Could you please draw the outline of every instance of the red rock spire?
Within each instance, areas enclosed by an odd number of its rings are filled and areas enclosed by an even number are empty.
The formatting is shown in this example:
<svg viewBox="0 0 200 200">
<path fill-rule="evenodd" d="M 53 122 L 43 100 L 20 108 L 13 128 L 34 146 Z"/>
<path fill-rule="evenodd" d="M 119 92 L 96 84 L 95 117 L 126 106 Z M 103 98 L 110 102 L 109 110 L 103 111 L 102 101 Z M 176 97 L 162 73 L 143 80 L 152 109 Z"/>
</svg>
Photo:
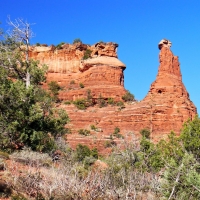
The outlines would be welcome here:
<svg viewBox="0 0 200 200">
<path fill-rule="evenodd" d="M 160 64 L 159 69 L 158 76 L 161 73 L 166 74 L 164 75 L 169 74 L 177 76 L 177 78 L 181 80 L 182 78 L 182 76 L 180 70 L 180 64 L 178 60 L 178 56 L 174 56 L 170 48 L 172 44 L 170 41 L 165 39 L 166 40 L 161 40 L 158 46 L 160 50 L 159 59 Z"/>
<path fill-rule="evenodd" d="M 160 63 L 157 76 L 155 81 L 151 85 L 150 89 L 147 95 L 143 101 L 147 103 L 152 102 L 153 115 L 153 119 L 155 118 L 158 120 L 153 124 L 157 125 L 158 131 L 161 127 L 163 128 L 160 130 L 169 129 L 179 132 L 183 122 L 187 120 L 188 118 L 192 119 L 197 113 L 196 108 L 191 100 L 190 101 L 189 95 L 182 81 L 182 77 L 180 69 L 180 64 L 178 58 L 178 56 L 174 56 L 170 48 L 172 43 L 168 40 L 165 39 L 160 42 L 158 46 L 160 50 L 159 57 L 159 61 Z M 156 131 L 156 126 L 154 126 L 154 130 Z M 159 112 L 157 111 L 159 107 Z M 161 121 L 163 126 L 161 126 Z"/>
</svg>

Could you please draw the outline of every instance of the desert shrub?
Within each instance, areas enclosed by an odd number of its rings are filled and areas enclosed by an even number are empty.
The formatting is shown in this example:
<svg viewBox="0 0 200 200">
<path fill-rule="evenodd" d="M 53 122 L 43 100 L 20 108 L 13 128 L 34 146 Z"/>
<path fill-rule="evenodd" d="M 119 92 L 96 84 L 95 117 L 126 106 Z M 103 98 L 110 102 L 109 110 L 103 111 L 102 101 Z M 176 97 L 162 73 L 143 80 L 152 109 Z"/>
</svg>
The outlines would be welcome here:
<svg viewBox="0 0 200 200">
<path fill-rule="evenodd" d="M 29 200 L 26 198 L 21 194 L 15 194 L 17 195 L 12 195 L 11 198 L 11 200 Z"/>
<path fill-rule="evenodd" d="M 48 83 L 49 90 L 50 90 L 53 96 L 54 100 L 58 100 L 58 96 L 59 92 L 62 88 L 56 81 L 50 81 L 52 82 Z"/>
<path fill-rule="evenodd" d="M 85 60 L 91 57 L 91 55 L 92 51 L 90 49 L 86 49 L 86 50 L 82 59 Z"/>
<path fill-rule="evenodd" d="M 88 101 L 92 100 L 92 96 L 91 91 L 89 88 L 87 91 L 87 99 Z"/>
<path fill-rule="evenodd" d="M 125 108 L 125 106 L 123 102 L 121 101 L 117 102 L 116 104 L 119 108 L 120 110 L 124 108 Z"/>
<path fill-rule="evenodd" d="M 115 137 L 120 138 L 125 138 L 119 133 L 120 131 L 119 127 L 115 127 L 114 131 L 112 135 Z"/>
<path fill-rule="evenodd" d="M 82 129 L 78 130 L 78 133 L 81 135 L 87 136 L 90 135 L 90 131 L 86 129 Z"/>
<path fill-rule="evenodd" d="M 82 165 L 78 165 L 75 169 L 78 173 L 77 174 L 77 178 L 80 180 L 85 180 L 87 178 L 88 174 L 88 168 L 85 167 L 83 163 Z M 70 197 L 66 199 L 75 199 L 73 198 L 77 196 L 77 192 L 73 192 L 72 194 L 70 191 L 69 196 Z"/>
<path fill-rule="evenodd" d="M 0 151 L 0 158 L 5 159 L 9 159 L 9 154 L 5 152 Z"/>
<path fill-rule="evenodd" d="M 49 88 L 53 94 L 57 95 L 59 90 L 63 89 L 62 88 L 56 81 L 50 81 L 52 82 L 48 83 Z"/>
<path fill-rule="evenodd" d="M 71 79 L 70 84 L 75 84 L 75 82 L 76 81 L 72 80 Z"/>
<path fill-rule="evenodd" d="M 84 88 L 85 87 L 83 83 L 81 83 L 79 84 L 80 88 Z"/>
<path fill-rule="evenodd" d="M 172 131 L 171 133 L 170 133 L 167 140 L 160 140 L 156 145 L 152 142 L 150 140 L 150 131 L 147 129 L 143 129 L 139 132 L 143 135 L 140 141 L 140 149 L 137 153 L 137 160 L 135 166 L 136 167 L 144 171 L 146 171 L 150 173 L 155 173 L 159 171 L 164 168 L 166 163 L 168 163 L 172 159 L 175 161 L 179 162 L 182 158 L 184 153 L 183 151 L 183 147 L 179 140 Z"/>
<path fill-rule="evenodd" d="M 175 133 L 172 131 L 168 136 L 167 140 L 160 140 L 156 147 L 158 148 L 156 149 L 160 151 L 162 155 L 162 159 L 167 161 L 168 162 L 172 157 L 176 163 L 180 163 L 180 162 L 182 159 L 186 150 L 179 136 L 178 138 Z M 145 139 L 148 140 L 150 139 Z"/>
<path fill-rule="evenodd" d="M 150 130 L 145 128 L 146 129 L 142 129 L 140 132 L 140 133 L 142 136 L 143 137 L 148 138 L 149 140 L 150 136 Z"/>
<path fill-rule="evenodd" d="M 136 169 L 134 163 L 136 162 L 137 158 L 136 153 L 138 152 L 134 149 L 134 145 L 133 147 L 128 147 L 124 150 L 121 150 L 117 148 L 114 149 L 112 154 L 108 157 L 107 156 L 106 162 L 109 166 L 108 171 L 110 172 L 109 174 L 109 178 L 107 177 L 112 184 L 116 187 L 116 191 L 120 193 L 119 189 L 120 187 L 123 191 L 120 195 L 119 193 L 120 198 L 118 199 L 126 199 L 126 195 L 128 194 L 129 198 L 132 199 L 160 199 L 154 197 L 156 196 L 154 192 L 158 189 L 160 185 L 158 181 L 157 176 L 153 173 L 149 173 Z M 130 192 L 124 188 L 128 186 L 134 188 L 135 192 L 134 193 Z M 152 196 L 148 198 L 143 195 L 147 194 L 147 191 L 152 191 L 150 192 Z M 125 189 L 127 192 L 126 194 Z"/>
<path fill-rule="evenodd" d="M 87 102 L 88 106 L 93 106 L 95 104 L 92 97 L 91 91 L 89 88 L 87 91 L 87 95 L 86 93 L 87 97 Z"/>
<path fill-rule="evenodd" d="M 62 42 L 56 46 L 56 50 L 57 48 L 58 50 L 62 49 L 62 45 L 66 44 L 64 43 L 66 42 Z"/>
<path fill-rule="evenodd" d="M 93 125 L 90 125 L 91 130 L 92 130 L 96 131 L 97 129 L 97 127 L 96 126 L 92 124 Z"/>
<path fill-rule="evenodd" d="M 153 146 L 154 146 L 148 138 L 144 137 L 143 136 L 140 142 L 140 149 L 141 151 L 146 153 L 151 151 Z"/>
<path fill-rule="evenodd" d="M 85 110 L 87 106 L 86 103 L 87 103 L 85 99 L 78 99 L 73 102 L 73 103 L 77 108 L 81 110 Z"/>
<path fill-rule="evenodd" d="M 117 145 L 117 143 L 113 140 L 109 141 L 105 141 L 104 146 L 106 148 L 112 147 Z"/>
<path fill-rule="evenodd" d="M 114 105 L 115 103 L 113 98 L 108 98 L 108 104 L 110 105 Z"/>
<path fill-rule="evenodd" d="M 72 130 L 70 128 L 66 128 L 66 134 L 72 134 Z"/>
<path fill-rule="evenodd" d="M 36 43 L 36 46 L 41 46 L 41 44 L 40 43 Z"/>
<path fill-rule="evenodd" d="M 78 144 L 75 151 L 77 161 L 85 161 L 83 160 L 87 157 L 91 157 L 95 159 L 99 158 L 98 157 L 98 150 L 95 148 L 91 150 L 90 150 L 88 146 L 84 145 Z"/>
<path fill-rule="evenodd" d="M 122 99 L 126 102 L 134 101 L 135 99 L 133 94 L 132 94 L 128 91 L 127 90 L 126 95 L 125 93 L 122 97 Z"/>
<path fill-rule="evenodd" d="M 100 43 L 107 44 L 101 40 L 98 42 Z"/>
<path fill-rule="evenodd" d="M 69 145 L 63 137 L 58 137 L 55 141 L 55 142 L 57 149 L 65 153 L 68 152 L 70 148 Z"/>
<path fill-rule="evenodd" d="M 115 135 L 119 133 L 120 131 L 119 127 L 115 127 L 113 135 Z"/>
<path fill-rule="evenodd" d="M 97 101 L 97 102 L 100 108 L 105 107 L 107 105 L 105 100 L 104 99 L 100 93 L 98 100 Z"/>
<path fill-rule="evenodd" d="M 88 167 L 92 165 L 96 160 L 97 159 L 92 156 L 87 156 L 84 158 L 84 162 L 82 163 L 84 163 L 84 167 L 87 169 L 88 169 Z"/>
<path fill-rule="evenodd" d="M 195 155 L 195 157 L 199 159 L 200 161 L 200 150 L 199 152 L 200 146 L 200 119 L 197 115 L 193 120 L 188 120 L 188 121 L 184 123 L 183 128 L 181 132 L 181 137 L 180 137 L 182 141 L 184 146 L 188 152 L 190 152 Z"/>
<path fill-rule="evenodd" d="M 98 159 L 98 155 L 99 157 L 97 148 L 93 148 L 90 152 L 92 153 L 90 155 L 95 158 Z"/>
<path fill-rule="evenodd" d="M 76 157 L 78 161 L 83 161 L 85 157 L 89 157 L 91 153 L 89 147 L 85 145 L 78 144 L 78 146 L 76 148 Z"/>
<path fill-rule="evenodd" d="M 24 163 L 28 165 L 29 164 L 34 165 L 38 165 L 36 166 L 42 165 L 42 166 L 47 163 L 51 164 L 52 163 L 52 159 L 47 153 L 43 153 L 35 152 L 31 150 L 28 148 L 24 148 L 24 149 L 19 151 L 15 151 L 14 153 L 10 155 L 10 158 L 15 161 Z"/>
<path fill-rule="evenodd" d="M 79 38 L 75 38 L 77 39 L 74 39 L 73 44 L 78 43 L 82 43 L 82 42 Z"/>
<path fill-rule="evenodd" d="M 65 101 L 64 103 L 65 105 L 69 105 L 73 102 L 69 101 Z"/>
</svg>

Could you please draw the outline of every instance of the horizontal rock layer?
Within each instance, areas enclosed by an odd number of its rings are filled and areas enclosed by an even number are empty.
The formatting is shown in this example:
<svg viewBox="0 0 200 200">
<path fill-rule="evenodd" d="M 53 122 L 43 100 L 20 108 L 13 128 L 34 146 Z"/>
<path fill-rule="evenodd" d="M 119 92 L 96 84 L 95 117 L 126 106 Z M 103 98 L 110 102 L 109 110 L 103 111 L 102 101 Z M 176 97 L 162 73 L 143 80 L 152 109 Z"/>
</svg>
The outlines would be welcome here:
<svg viewBox="0 0 200 200">
<path fill-rule="evenodd" d="M 139 137 L 139 131 L 144 128 L 148 128 L 151 132 L 151 140 L 156 141 L 167 136 L 172 130 L 179 134 L 183 123 L 187 120 L 193 118 L 197 113 L 196 108 L 189 98 L 189 95 L 182 81 L 182 77 L 178 57 L 173 55 L 170 49 L 171 41 L 164 40 L 159 43 L 160 52 L 159 57 L 160 64 L 156 79 L 152 84 L 148 93 L 142 101 L 138 102 L 126 103 L 124 109 L 114 106 L 108 106 L 100 109 L 98 106 L 90 107 L 83 111 L 78 109 L 72 105 L 61 105 L 68 112 L 70 119 L 70 123 L 66 126 L 72 130 L 72 134 L 67 136 L 68 140 L 73 147 L 78 143 L 82 143 L 91 146 L 97 146 L 101 152 L 107 151 L 105 147 L 106 143 L 111 141 L 110 136 L 116 127 L 120 127 L 120 133 L 129 141 L 136 141 Z M 117 59 L 116 50 L 117 45 L 112 43 L 106 44 L 97 44 L 90 47 L 86 46 L 79 48 L 70 44 L 61 50 L 56 50 L 51 47 L 47 47 L 40 51 L 37 48 L 32 50 L 31 57 L 49 65 L 49 71 L 47 77 L 47 81 L 57 81 L 60 85 L 64 86 L 64 90 L 60 94 L 61 100 L 74 100 L 80 98 L 85 98 L 87 94 L 87 90 L 90 89 L 93 98 L 98 98 L 101 94 L 105 99 L 111 97 L 119 101 L 126 91 L 124 88 L 124 77 L 123 73 L 125 66 L 122 62 Z M 81 136 L 77 133 L 79 129 L 90 129 L 90 125 L 95 125 L 99 131 L 91 131 L 91 136 Z M 87 48 L 92 51 L 90 59 L 85 60 L 81 60 Z M 83 83 L 84 88 L 80 88 L 80 83 Z M 115 140 L 119 142 L 120 138 Z"/>
<path fill-rule="evenodd" d="M 123 72 L 126 66 L 117 58 L 116 49 L 118 45 L 114 43 L 98 43 L 92 46 L 86 45 L 79 43 L 73 45 L 67 44 L 62 45 L 61 49 L 58 49 L 53 46 L 47 47 L 46 46 L 32 47 L 30 50 L 30 57 L 36 60 L 39 60 L 41 64 L 45 64 L 48 65 L 47 83 L 53 81 L 57 81 L 64 89 L 60 92 L 59 96 L 61 100 L 73 100 L 81 98 L 86 98 L 87 90 L 91 90 L 93 98 L 98 98 L 100 95 L 105 98 L 112 98 L 116 100 L 121 100 L 121 96 L 125 94 L 124 83 L 124 77 Z M 91 52 L 87 59 L 83 59 L 85 54 L 87 50 Z M 80 88 L 81 83 L 84 89 Z M 44 87 L 48 87 L 45 84 Z"/>
</svg>

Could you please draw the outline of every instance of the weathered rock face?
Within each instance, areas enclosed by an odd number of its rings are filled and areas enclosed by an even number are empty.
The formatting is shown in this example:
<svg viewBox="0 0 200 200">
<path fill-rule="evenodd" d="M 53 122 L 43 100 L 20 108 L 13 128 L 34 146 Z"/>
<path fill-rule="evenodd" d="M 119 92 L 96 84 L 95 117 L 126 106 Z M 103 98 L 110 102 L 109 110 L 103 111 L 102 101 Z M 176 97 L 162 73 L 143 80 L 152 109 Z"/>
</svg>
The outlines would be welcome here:
<svg viewBox="0 0 200 200">
<path fill-rule="evenodd" d="M 197 113 L 196 108 L 189 98 L 189 95 L 182 81 L 182 77 L 178 57 L 173 55 L 170 49 L 171 42 L 167 40 L 162 40 L 159 44 L 160 53 L 159 58 L 160 65 L 156 79 L 152 84 L 148 93 L 144 99 L 140 102 L 126 103 L 124 109 L 114 106 L 108 106 L 100 109 L 98 106 L 90 107 L 85 110 L 79 110 L 73 105 L 62 105 L 69 115 L 71 121 L 67 126 L 72 130 L 72 134 L 67 136 L 68 140 L 72 146 L 81 143 L 91 146 L 96 146 L 102 152 L 106 152 L 105 143 L 110 141 L 110 136 L 116 127 L 120 127 L 120 132 L 128 141 L 135 141 L 139 136 L 139 131 L 144 128 L 150 129 L 151 133 L 151 138 L 155 141 L 165 137 L 173 130 L 178 134 L 184 122 L 188 119 L 192 119 Z M 106 98 L 111 97 L 119 101 L 125 92 L 123 85 L 123 71 L 125 67 L 123 63 L 117 59 L 116 50 L 117 45 L 113 44 L 98 44 L 90 47 L 86 46 L 80 46 L 69 45 L 61 50 L 54 50 L 50 46 L 48 50 L 42 47 L 45 51 L 38 51 L 36 47 L 32 52 L 33 57 L 45 63 L 49 64 L 50 68 L 47 78 L 48 81 L 59 81 L 57 82 L 65 87 L 65 91 L 60 92 L 60 98 L 65 99 L 74 100 L 85 96 L 89 88 L 94 98 L 98 98 L 99 94 Z M 91 131 L 91 136 L 81 136 L 77 133 L 79 129 L 91 129 L 90 125 L 95 125 L 98 131 Z M 85 49 L 89 49 L 92 51 L 90 59 L 80 61 L 84 54 Z M 79 83 L 83 83 L 85 88 L 79 89 Z M 71 82 L 73 79 L 75 83 Z M 121 139 L 115 139 L 119 141 Z"/>
<path fill-rule="evenodd" d="M 151 124 L 152 131 L 156 133 L 168 131 L 173 130 L 178 133 L 179 133 L 183 123 L 188 119 L 193 119 L 197 113 L 196 108 L 189 98 L 189 95 L 182 81 L 182 77 L 180 69 L 180 64 L 177 56 L 174 56 L 170 49 L 171 42 L 165 42 L 168 44 L 161 47 L 159 58 L 160 64 L 158 74 L 155 81 L 152 84 L 149 92 L 143 101 L 143 103 L 148 103 L 152 107 L 151 110 L 152 115 L 151 120 Z"/>
<path fill-rule="evenodd" d="M 80 43 L 76 43 L 72 45 L 68 44 L 61 45 L 61 49 L 58 49 L 53 46 L 45 47 L 47 46 L 32 47 L 31 49 L 30 56 L 34 59 L 39 60 L 41 64 L 47 64 L 48 66 L 47 83 L 51 81 L 57 81 L 60 85 L 64 87 L 64 90 L 60 92 L 60 99 L 65 100 L 73 100 L 86 97 L 87 91 L 89 88 L 94 98 L 98 98 L 100 94 L 102 97 L 107 98 L 111 97 L 118 101 L 125 92 L 124 85 L 124 77 L 123 73 L 125 66 L 122 62 L 118 60 L 117 56 L 116 49 L 118 45 L 114 43 L 103 43 L 101 42 L 91 46 Z M 84 55 L 87 55 L 86 52 L 90 52 L 89 53 L 88 59 L 83 59 Z M 79 87 L 81 82 L 84 89 Z"/>
<path fill-rule="evenodd" d="M 194 117 L 197 113 L 196 108 L 189 98 L 189 95 L 182 81 L 182 78 L 180 70 L 180 65 L 177 56 L 174 56 L 170 49 L 170 46 L 162 46 L 159 57 L 160 65 L 156 79 L 152 84 L 148 93 L 142 102 L 136 102 L 132 104 L 126 104 L 126 108 L 121 110 L 116 107 L 94 108 L 90 108 L 85 111 L 80 111 L 74 112 L 73 107 L 65 107 L 72 121 L 69 125 L 73 130 L 82 128 L 89 129 L 91 124 L 94 124 L 103 131 L 99 133 L 98 132 L 91 136 L 88 136 L 88 141 L 86 137 L 84 142 L 90 145 L 98 144 L 100 149 L 104 151 L 102 144 L 114 131 L 115 127 L 119 127 L 121 131 L 119 132 L 129 140 L 139 138 L 139 131 L 144 128 L 150 129 L 151 133 L 151 138 L 156 141 L 166 137 L 172 130 L 179 134 L 183 124 L 186 120 L 195 118 Z M 77 142 L 75 138 L 79 141 L 81 141 L 79 136 L 72 135 L 68 137 L 70 142 L 73 144 Z M 102 143 L 98 143 L 98 141 L 102 141 Z"/>
</svg>

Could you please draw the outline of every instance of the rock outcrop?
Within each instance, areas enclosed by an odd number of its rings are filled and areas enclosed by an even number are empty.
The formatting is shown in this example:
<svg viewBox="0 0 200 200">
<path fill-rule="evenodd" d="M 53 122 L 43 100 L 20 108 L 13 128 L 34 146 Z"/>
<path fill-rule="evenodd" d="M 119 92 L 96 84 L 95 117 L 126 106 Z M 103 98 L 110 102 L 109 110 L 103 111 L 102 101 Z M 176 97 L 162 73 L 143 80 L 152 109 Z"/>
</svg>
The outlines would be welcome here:
<svg viewBox="0 0 200 200">
<path fill-rule="evenodd" d="M 170 49 L 171 45 L 171 42 L 167 40 L 164 40 L 164 43 L 161 47 L 162 40 L 159 44 L 160 53 L 159 56 L 159 60 L 160 64 L 157 77 L 155 81 L 153 82 L 147 95 L 142 102 L 150 105 L 151 109 L 151 113 L 152 117 L 150 117 L 151 121 L 150 126 L 153 132 L 157 133 L 162 132 L 173 130 L 177 133 L 179 133 L 183 123 L 189 119 L 193 119 L 197 112 L 196 108 L 189 98 L 189 95 L 182 81 L 182 77 L 180 69 L 180 64 L 178 58 L 178 56 L 174 56 Z"/>
<path fill-rule="evenodd" d="M 110 137 L 113 133 L 115 128 L 119 126 L 120 134 L 130 141 L 138 140 L 139 136 L 139 131 L 144 128 L 150 129 L 151 133 L 151 139 L 156 141 L 167 136 L 172 130 L 179 134 L 183 123 L 188 119 L 192 119 L 197 113 L 196 108 L 189 98 L 189 95 L 182 81 L 182 77 L 180 69 L 180 64 L 176 55 L 175 57 L 170 49 L 171 45 L 171 41 L 164 39 L 158 45 L 160 50 L 159 59 L 160 64 L 156 79 L 152 84 L 148 93 L 142 101 L 138 102 L 126 103 L 125 108 L 121 109 L 116 106 L 108 106 L 100 109 L 98 106 L 90 107 L 85 110 L 79 110 L 73 105 L 61 105 L 68 113 L 71 121 L 67 126 L 72 130 L 72 134 L 67 136 L 68 140 L 72 146 L 81 143 L 98 147 L 101 152 L 105 152 L 105 143 L 110 141 Z M 51 47 L 42 47 L 43 51 L 39 51 L 37 47 L 34 48 L 31 54 L 35 59 L 39 59 L 42 63 L 46 63 L 50 66 L 47 81 L 55 81 L 64 86 L 66 90 L 60 93 L 60 98 L 70 100 L 83 97 L 89 88 L 94 99 L 101 95 L 106 98 L 111 97 L 119 101 L 125 92 L 123 84 L 123 72 L 125 65 L 117 59 L 116 49 L 117 45 L 112 43 L 106 44 L 97 43 L 96 45 L 92 46 L 68 45 L 61 50 L 56 50 Z M 90 125 L 95 125 L 98 130 L 92 131 L 90 136 L 81 136 L 77 133 L 79 129 L 91 129 Z M 90 58 L 85 60 L 81 60 L 86 49 L 90 49 L 92 53 Z M 85 88 L 79 89 L 77 83 L 84 83 Z M 75 82 L 72 85 L 72 79 Z"/>
<path fill-rule="evenodd" d="M 53 45 L 48 47 L 44 46 L 35 46 L 30 49 L 30 55 L 34 60 L 39 60 L 41 64 L 47 64 L 48 66 L 47 83 L 51 81 L 56 81 L 65 89 L 60 92 L 60 96 L 59 96 L 61 100 L 75 100 L 81 98 L 85 98 L 87 94 L 87 90 L 90 89 L 94 99 L 97 99 L 100 95 L 106 98 L 112 98 L 116 100 L 121 99 L 121 96 L 125 93 L 124 84 L 124 77 L 123 73 L 125 66 L 122 62 L 118 60 L 117 55 L 117 50 L 118 45 L 114 43 L 105 43 L 101 42 L 91 46 L 80 43 L 76 43 L 72 45 L 68 44 L 64 44 L 57 48 Z M 83 86 L 80 89 L 80 83 Z"/>
</svg>

